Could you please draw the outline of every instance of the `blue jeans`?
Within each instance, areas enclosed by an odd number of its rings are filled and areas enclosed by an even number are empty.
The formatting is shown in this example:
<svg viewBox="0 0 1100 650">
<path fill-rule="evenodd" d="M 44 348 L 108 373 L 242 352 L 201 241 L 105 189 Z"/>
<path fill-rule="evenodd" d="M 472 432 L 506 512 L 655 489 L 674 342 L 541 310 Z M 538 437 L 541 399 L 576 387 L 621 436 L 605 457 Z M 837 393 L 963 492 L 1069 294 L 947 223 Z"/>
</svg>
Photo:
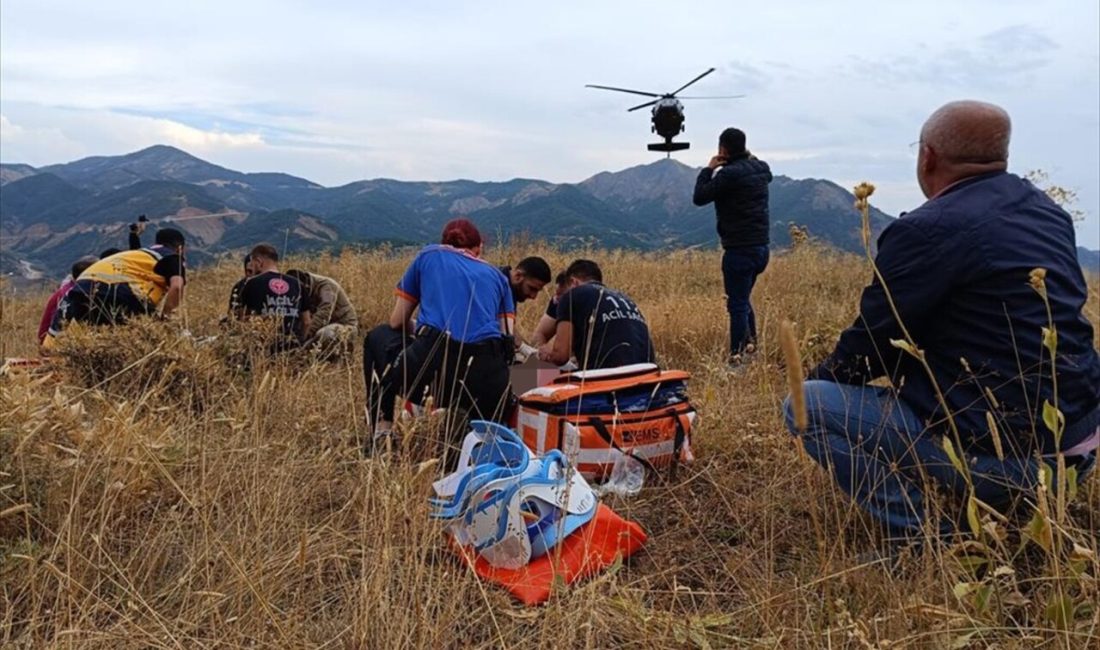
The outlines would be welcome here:
<svg viewBox="0 0 1100 650">
<path fill-rule="evenodd" d="M 790 398 L 783 405 L 788 429 L 802 438 L 806 451 L 814 460 L 831 471 L 838 485 L 894 534 L 907 535 L 921 532 L 927 515 L 926 483 L 922 473 L 949 493 L 961 497 L 967 496 L 966 482 L 953 466 L 942 446 L 941 436 L 929 430 L 910 408 L 884 388 L 845 385 L 824 381 L 807 381 L 804 386 L 808 419 L 807 430 L 801 434 L 795 432 Z M 1038 461 L 1034 458 L 999 458 L 970 451 L 962 458 L 969 466 L 977 498 L 991 506 L 1002 509 L 1010 507 L 1021 492 L 1033 490 L 1038 482 Z M 1095 452 L 1077 466 L 1080 481 L 1095 463 Z M 957 529 L 953 521 L 944 518 L 937 522 L 940 534 L 949 535 Z"/>
<path fill-rule="evenodd" d="M 755 339 L 757 334 L 756 329 L 755 314 L 750 301 L 751 293 L 758 275 L 764 271 L 769 261 L 769 247 L 764 245 L 724 249 L 722 260 L 722 268 L 730 325 L 730 356 L 740 354 L 748 342 Z"/>
</svg>

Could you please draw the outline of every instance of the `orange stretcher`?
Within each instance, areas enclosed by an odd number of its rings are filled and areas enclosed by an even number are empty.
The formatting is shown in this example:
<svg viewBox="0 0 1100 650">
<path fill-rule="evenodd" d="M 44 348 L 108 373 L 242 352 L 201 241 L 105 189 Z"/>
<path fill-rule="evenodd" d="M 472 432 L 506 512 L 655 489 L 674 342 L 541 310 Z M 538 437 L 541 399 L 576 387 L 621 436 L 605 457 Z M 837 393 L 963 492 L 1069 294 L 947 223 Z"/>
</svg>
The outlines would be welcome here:
<svg viewBox="0 0 1100 650">
<path fill-rule="evenodd" d="M 624 519 L 604 504 L 599 504 L 594 518 L 579 528 L 555 549 L 520 569 L 515 570 L 495 568 L 468 547 L 452 546 L 465 563 L 482 579 L 505 588 L 518 600 L 529 607 L 543 603 L 550 599 L 556 575 L 567 585 L 607 570 L 620 557 L 625 559 L 641 549 L 648 537 L 638 524 Z"/>
</svg>

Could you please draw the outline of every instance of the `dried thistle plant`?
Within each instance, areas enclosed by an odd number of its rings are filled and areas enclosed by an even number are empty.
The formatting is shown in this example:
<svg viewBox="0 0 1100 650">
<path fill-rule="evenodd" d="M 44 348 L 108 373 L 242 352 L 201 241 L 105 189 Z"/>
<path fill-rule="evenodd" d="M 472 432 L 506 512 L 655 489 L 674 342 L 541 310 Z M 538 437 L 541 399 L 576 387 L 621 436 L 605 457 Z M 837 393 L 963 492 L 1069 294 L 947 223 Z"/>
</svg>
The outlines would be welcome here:
<svg viewBox="0 0 1100 650">
<path fill-rule="evenodd" d="M 853 193 L 856 198 L 854 205 L 861 215 L 861 235 L 863 247 L 868 250 L 870 249 L 871 241 L 870 205 L 868 200 L 875 190 L 875 185 L 865 181 L 854 187 Z"/>
</svg>

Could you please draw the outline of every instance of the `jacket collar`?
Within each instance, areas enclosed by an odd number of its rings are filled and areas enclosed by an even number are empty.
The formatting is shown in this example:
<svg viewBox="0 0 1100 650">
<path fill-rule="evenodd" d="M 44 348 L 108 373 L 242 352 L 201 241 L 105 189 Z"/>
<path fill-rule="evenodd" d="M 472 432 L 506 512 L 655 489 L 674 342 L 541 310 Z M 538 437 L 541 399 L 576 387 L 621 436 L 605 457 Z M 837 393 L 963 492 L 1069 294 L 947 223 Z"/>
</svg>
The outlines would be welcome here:
<svg viewBox="0 0 1100 650">
<path fill-rule="evenodd" d="M 983 180 L 1009 173 L 1003 170 L 998 170 L 977 175 L 958 180 L 942 189 L 929 200 L 934 200 L 953 192 L 957 190 Z"/>
</svg>

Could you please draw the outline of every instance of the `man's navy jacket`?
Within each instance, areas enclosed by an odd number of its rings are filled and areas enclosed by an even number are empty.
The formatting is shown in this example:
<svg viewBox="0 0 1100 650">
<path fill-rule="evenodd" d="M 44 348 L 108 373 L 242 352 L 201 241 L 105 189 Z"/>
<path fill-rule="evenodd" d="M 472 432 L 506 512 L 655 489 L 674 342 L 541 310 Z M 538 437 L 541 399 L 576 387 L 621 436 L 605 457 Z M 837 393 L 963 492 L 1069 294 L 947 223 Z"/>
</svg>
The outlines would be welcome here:
<svg viewBox="0 0 1100 650">
<path fill-rule="evenodd" d="M 698 173 L 692 200 L 697 207 L 714 201 L 718 232 L 723 249 L 769 245 L 769 183 L 774 179 L 766 162 L 750 156 L 747 152 L 733 157 L 715 172 L 707 166 Z"/>
<path fill-rule="evenodd" d="M 876 264 L 887 287 L 876 278 L 863 292 L 857 321 L 841 335 L 835 350 L 810 376 L 857 385 L 887 375 L 904 401 L 935 430 L 945 431 L 947 424 L 931 378 L 918 361 L 889 342 L 904 337 L 889 304 L 888 291 L 906 328 L 924 354 L 967 446 L 994 451 L 986 415 L 989 411 L 996 420 L 1006 456 L 1057 452 L 1042 416 L 1044 399 L 1055 403 L 1051 361 L 1042 343 L 1042 329 L 1048 326 L 1047 309 L 1040 295 L 1028 283 L 1032 269 L 1046 268 L 1046 288 L 1057 339 L 1057 403 L 1070 429 L 1100 404 L 1100 359 L 1094 346 L 1093 329 L 1083 312 L 1088 290 L 1076 254 L 1075 234 L 1071 217 L 1028 181 L 1007 172 L 996 172 L 965 179 L 889 225 L 879 237 Z M 1079 427 L 1060 444 L 1064 451 L 1093 432 Z"/>
</svg>

